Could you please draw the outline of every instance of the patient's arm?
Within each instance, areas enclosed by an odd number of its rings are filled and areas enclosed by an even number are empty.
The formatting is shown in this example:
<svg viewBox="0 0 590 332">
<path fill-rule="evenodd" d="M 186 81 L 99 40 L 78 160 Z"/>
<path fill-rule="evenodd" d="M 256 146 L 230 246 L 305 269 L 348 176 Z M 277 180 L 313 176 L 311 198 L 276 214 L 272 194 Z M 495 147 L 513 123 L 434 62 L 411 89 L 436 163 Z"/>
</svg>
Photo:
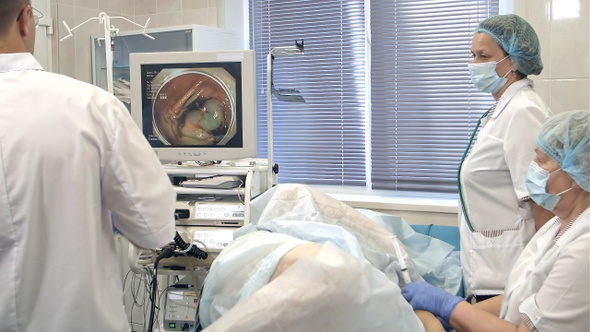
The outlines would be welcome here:
<svg viewBox="0 0 590 332">
<path fill-rule="evenodd" d="M 415 312 L 418 317 L 424 326 L 426 332 L 445 332 L 444 328 L 438 319 L 431 313 L 427 311 L 419 310 L 415 310 Z"/>
<path fill-rule="evenodd" d="M 477 303 L 474 306 L 491 314 L 498 317 L 500 316 L 501 305 L 502 303 L 503 297 L 502 295 L 498 295 L 498 296 L 493 297 Z"/>
</svg>

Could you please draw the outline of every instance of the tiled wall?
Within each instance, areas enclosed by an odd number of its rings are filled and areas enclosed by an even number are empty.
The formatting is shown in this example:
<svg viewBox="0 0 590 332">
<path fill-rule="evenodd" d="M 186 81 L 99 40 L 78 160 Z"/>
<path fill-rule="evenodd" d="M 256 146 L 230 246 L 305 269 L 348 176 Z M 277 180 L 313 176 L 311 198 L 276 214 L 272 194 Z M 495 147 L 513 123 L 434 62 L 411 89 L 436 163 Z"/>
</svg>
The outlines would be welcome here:
<svg viewBox="0 0 590 332">
<path fill-rule="evenodd" d="M 143 26 L 150 17 L 148 28 L 164 27 L 194 24 L 216 27 L 223 27 L 223 15 L 218 14 L 223 8 L 223 0 L 51 0 L 51 11 L 56 27 L 52 40 L 52 71 L 61 73 L 88 82 L 92 82 L 91 47 L 91 36 L 103 36 L 103 26 L 98 20 L 94 20 L 73 31 L 73 37 L 59 41 L 69 33 L 61 21 L 66 21 L 69 27 L 73 28 L 90 18 L 97 17 L 100 12 L 104 12 L 111 17 L 122 16 Z M 111 24 L 123 31 L 131 31 L 141 29 L 125 20 L 112 18 Z"/>
<path fill-rule="evenodd" d="M 535 88 L 546 100 L 554 112 L 558 112 L 577 109 L 590 109 L 590 9 L 589 0 L 515 0 L 514 12 L 526 19 L 538 33 L 542 48 L 542 57 L 545 68 L 540 75 L 531 77 L 535 82 Z"/>
</svg>

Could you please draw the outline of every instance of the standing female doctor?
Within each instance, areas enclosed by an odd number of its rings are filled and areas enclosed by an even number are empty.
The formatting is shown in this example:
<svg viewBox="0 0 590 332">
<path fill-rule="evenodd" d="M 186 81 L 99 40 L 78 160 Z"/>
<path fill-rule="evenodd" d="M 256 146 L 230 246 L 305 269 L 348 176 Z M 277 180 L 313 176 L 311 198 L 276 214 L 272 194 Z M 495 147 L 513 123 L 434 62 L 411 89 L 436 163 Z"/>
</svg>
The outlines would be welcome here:
<svg viewBox="0 0 590 332">
<path fill-rule="evenodd" d="M 533 158 L 535 138 L 541 125 L 550 116 L 550 111 L 542 99 L 533 89 L 533 83 L 526 75 L 539 75 L 543 68 L 540 56 L 540 45 L 535 31 L 525 20 L 516 15 L 499 15 L 488 18 L 479 24 L 472 39 L 471 51 L 474 58 L 468 66 L 472 82 L 479 90 L 493 94 L 496 103 L 480 120 L 465 151 L 458 175 L 460 203 L 461 260 L 464 271 L 465 295 L 479 301 L 503 293 L 504 281 L 515 260 L 534 233 L 551 215 L 531 202 L 525 183 L 525 176 L 530 162 Z M 473 143 L 478 129 L 477 140 Z"/>
</svg>

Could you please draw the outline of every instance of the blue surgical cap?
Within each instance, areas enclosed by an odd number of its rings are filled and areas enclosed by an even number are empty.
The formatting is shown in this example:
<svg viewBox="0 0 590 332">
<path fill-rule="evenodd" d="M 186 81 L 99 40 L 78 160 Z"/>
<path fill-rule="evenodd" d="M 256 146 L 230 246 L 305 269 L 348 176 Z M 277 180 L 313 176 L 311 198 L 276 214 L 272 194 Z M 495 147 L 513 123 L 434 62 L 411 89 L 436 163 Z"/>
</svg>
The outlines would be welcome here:
<svg viewBox="0 0 590 332">
<path fill-rule="evenodd" d="M 513 63 L 520 73 L 527 75 L 537 75 L 541 73 L 543 66 L 541 56 L 540 44 L 536 33 L 529 23 L 519 16 L 512 14 L 502 15 L 493 16 L 479 23 L 475 31 L 485 33 L 493 38 L 510 57 Z"/>
<path fill-rule="evenodd" d="M 547 155 L 558 163 L 563 170 L 587 192 L 590 192 L 590 110 L 582 110 L 580 111 L 572 111 L 559 113 L 551 117 L 542 125 L 537 140 L 537 144 Z"/>
</svg>

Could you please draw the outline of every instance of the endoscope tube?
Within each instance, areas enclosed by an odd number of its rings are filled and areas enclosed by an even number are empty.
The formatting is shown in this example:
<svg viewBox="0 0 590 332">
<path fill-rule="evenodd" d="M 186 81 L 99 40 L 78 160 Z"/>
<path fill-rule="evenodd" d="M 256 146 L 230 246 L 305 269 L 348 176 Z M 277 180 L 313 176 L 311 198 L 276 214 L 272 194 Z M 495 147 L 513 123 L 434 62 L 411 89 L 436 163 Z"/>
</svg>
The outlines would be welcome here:
<svg viewBox="0 0 590 332">
<path fill-rule="evenodd" d="M 181 249 L 186 252 L 187 255 L 198 258 L 198 259 L 202 259 L 204 260 L 208 258 L 208 253 L 204 251 L 197 247 L 197 246 L 186 243 L 182 238 L 178 232 L 176 232 L 176 234 L 174 238 L 174 240 L 177 246 Z"/>
</svg>

